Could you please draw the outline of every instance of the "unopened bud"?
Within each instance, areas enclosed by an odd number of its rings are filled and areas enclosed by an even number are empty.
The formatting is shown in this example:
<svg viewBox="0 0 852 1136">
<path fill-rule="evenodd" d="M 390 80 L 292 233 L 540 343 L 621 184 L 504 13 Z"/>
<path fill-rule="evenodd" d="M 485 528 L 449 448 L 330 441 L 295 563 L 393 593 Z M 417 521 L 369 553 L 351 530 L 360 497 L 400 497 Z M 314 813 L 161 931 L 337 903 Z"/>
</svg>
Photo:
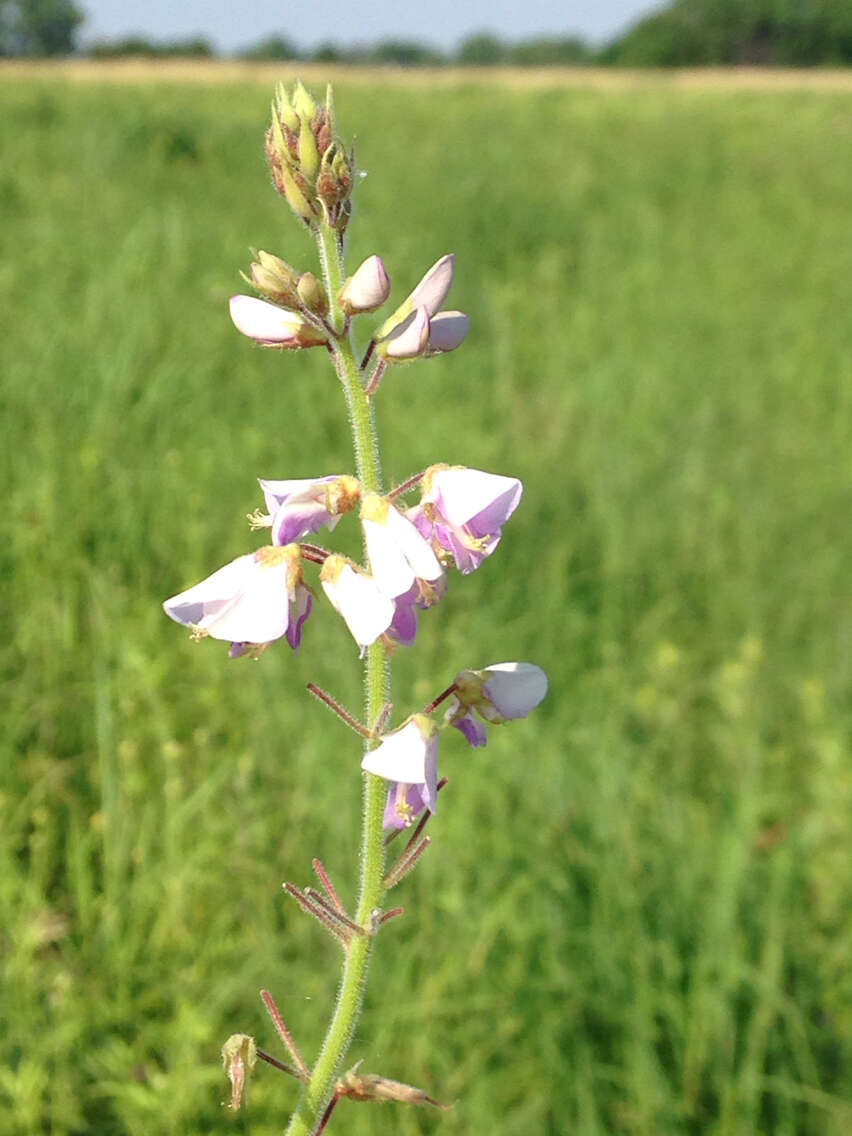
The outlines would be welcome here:
<svg viewBox="0 0 852 1136">
<path fill-rule="evenodd" d="M 352 189 L 354 157 L 346 155 L 345 149 L 334 136 L 334 109 L 330 89 L 324 106 L 319 107 L 302 84 L 298 81 L 290 95 L 279 85 L 272 107 L 271 124 L 266 135 L 266 156 L 276 189 L 289 203 L 297 215 L 312 228 L 321 217 L 339 233 L 345 229 L 349 216 L 348 199 Z"/>
<path fill-rule="evenodd" d="M 257 254 L 257 262 L 252 262 L 250 268 L 251 282 L 259 293 L 271 301 L 289 307 L 298 307 L 298 296 L 297 292 L 298 274 L 283 260 L 260 249 Z"/>
<path fill-rule="evenodd" d="M 301 120 L 311 122 L 317 113 L 317 105 L 301 81 L 298 79 L 294 86 L 291 101 L 294 110 Z"/>
<path fill-rule="evenodd" d="M 426 1094 L 423 1090 L 407 1084 L 385 1078 L 375 1074 L 362 1074 L 358 1072 L 360 1061 L 355 1067 L 344 1074 L 337 1084 L 337 1092 L 341 1096 L 360 1101 L 391 1101 L 422 1106 L 426 1105 L 445 1110 L 449 1107 Z"/>
<path fill-rule="evenodd" d="M 363 262 L 353 275 L 345 283 L 339 295 L 338 300 L 341 309 L 348 314 L 353 314 L 374 311 L 387 301 L 390 293 L 390 281 L 380 257 L 373 255 Z"/>
<path fill-rule="evenodd" d="M 392 361 L 401 361 L 418 357 L 424 353 L 429 337 L 429 318 L 424 308 L 417 308 L 400 323 L 396 325 L 387 337 L 377 342 L 375 352 L 380 358 Z"/>
<path fill-rule="evenodd" d="M 307 272 L 299 277 L 297 289 L 299 298 L 304 306 L 309 311 L 320 316 L 327 314 L 329 305 L 325 290 L 313 273 Z"/>
<path fill-rule="evenodd" d="M 247 1095 L 247 1081 L 256 1063 L 257 1053 L 255 1041 L 250 1035 L 236 1034 L 230 1037 L 222 1047 L 223 1066 L 231 1084 L 231 1098 L 226 1106 L 234 1111 L 239 1110 L 244 1095 Z"/>
<path fill-rule="evenodd" d="M 301 170 L 304 176 L 310 180 L 314 180 L 319 168 L 320 158 L 311 120 L 307 118 L 302 118 L 300 123 L 299 136 L 299 159 Z"/>
</svg>

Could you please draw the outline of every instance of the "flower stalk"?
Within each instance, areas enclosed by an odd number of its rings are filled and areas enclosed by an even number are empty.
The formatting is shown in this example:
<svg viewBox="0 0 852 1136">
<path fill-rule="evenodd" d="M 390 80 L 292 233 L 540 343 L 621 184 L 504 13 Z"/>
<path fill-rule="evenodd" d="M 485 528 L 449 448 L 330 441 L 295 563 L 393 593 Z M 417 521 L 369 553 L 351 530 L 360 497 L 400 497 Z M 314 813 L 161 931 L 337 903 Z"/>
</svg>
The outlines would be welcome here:
<svg viewBox="0 0 852 1136">
<path fill-rule="evenodd" d="M 276 255 L 260 250 L 245 279 L 261 296 L 232 296 L 229 313 L 237 330 L 267 350 L 294 351 L 325 346 L 343 390 L 351 431 L 355 472 L 286 479 L 259 478 L 266 508 L 246 514 L 251 531 L 264 531 L 267 544 L 236 559 L 163 603 L 167 616 L 188 628 L 193 639 L 212 638 L 230 643 L 229 658 L 258 658 L 281 639 L 297 651 L 318 590 L 304 579 L 303 566 L 318 574 L 321 590 L 348 627 L 363 659 L 364 714 L 361 722 L 314 682 L 307 689 L 361 738 L 362 805 L 358 890 L 354 912 L 346 908 L 320 859 L 312 860 L 320 888 L 284 882 L 284 891 L 341 945 L 343 959 L 336 1003 L 314 1065 L 304 1059 L 268 991 L 260 993 L 292 1065 L 261 1051 L 249 1035 L 233 1034 L 223 1049 L 223 1063 L 232 1086 L 230 1108 L 239 1109 L 256 1058 L 297 1078 L 302 1090 L 286 1131 L 289 1136 L 320 1136 L 340 1099 L 442 1106 L 419 1088 L 343 1066 L 361 1010 L 374 941 L 380 929 L 403 914 L 403 907 L 385 908 L 386 892 L 403 881 L 433 842 L 423 832 L 446 782 L 437 773 L 440 734 L 451 725 L 475 748 L 487 744 L 486 729 L 526 715 L 547 693 L 545 673 L 530 663 L 503 663 L 460 671 L 424 708 L 391 727 L 390 663 L 393 650 L 414 644 L 419 613 L 441 602 L 451 569 L 468 575 L 498 548 L 504 526 L 518 505 L 524 488 L 518 479 L 457 466 L 432 465 L 384 495 L 373 403 L 381 380 L 409 362 L 456 350 L 468 332 L 466 315 L 441 308 L 453 284 L 454 255 L 440 256 L 396 310 L 369 334 L 367 351 L 357 350 L 352 323 L 385 305 L 392 285 L 382 259 L 374 253 L 348 278 L 344 267 L 344 236 L 350 217 L 355 160 L 336 136 L 332 93 L 319 105 L 299 82 L 290 93 L 278 86 L 264 143 L 273 183 L 302 225 L 315 235 L 321 276 L 294 268 Z M 304 539 L 323 529 L 329 531 L 358 506 L 362 535 L 362 564 Z M 390 870 L 385 870 L 386 845 L 404 829 L 409 838 Z M 402 499 L 419 488 L 420 502 L 406 505 Z"/>
</svg>

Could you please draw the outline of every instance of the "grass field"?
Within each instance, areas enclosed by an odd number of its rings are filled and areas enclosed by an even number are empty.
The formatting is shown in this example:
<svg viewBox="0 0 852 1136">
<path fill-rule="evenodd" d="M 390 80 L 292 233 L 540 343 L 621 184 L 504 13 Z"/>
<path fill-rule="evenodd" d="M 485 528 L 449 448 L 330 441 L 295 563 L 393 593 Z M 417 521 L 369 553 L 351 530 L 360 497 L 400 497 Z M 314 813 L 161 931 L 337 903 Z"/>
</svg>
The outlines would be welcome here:
<svg viewBox="0 0 852 1136">
<path fill-rule="evenodd" d="M 845 1136 L 852 1127 L 852 761 L 850 757 L 852 394 L 852 93 L 827 90 L 500 88 L 464 81 L 439 88 L 345 81 L 336 87 L 340 124 L 368 174 L 357 191 L 349 264 L 380 251 L 401 297 L 442 252 L 458 253 L 452 304 L 471 313 L 471 337 L 459 353 L 389 374 L 377 410 L 389 481 L 441 460 L 520 475 L 527 491 L 496 555 L 422 619 L 417 645 L 394 663 L 396 713 L 424 704 L 459 668 L 513 658 L 537 661 L 551 676 L 548 702 L 475 753 L 446 738 L 441 771 L 450 778 L 425 862 L 399 891 L 408 913 L 381 936 L 352 1060 L 457 1103 L 447 1114 L 342 1103 L 328 1132 L 516 1136 Z M 218 1046 L 238 1029 L 276 1049 L 256 991 L 268 985 L 307 1055 L 314 1055 L 334 992 L 335 951 L 281 895 L 283 878 L 307 884 L 317 854 L 351 894 L 359 814 L 358 745 L 303 692 L 312 679 L 357 708 L 360 667 L 344 627 L 319 603 L 297 657 L 281 646 L 256 663 L 229 662 L 221 644 L 194 644 L 162 615 L 159 602 L 255 544 L 243 517 L 260 503 L 254 477 L 300 477 L 352 468 L 339 397 L 322 352 L 285 356 L 255 348 L 232 329 L 225 306 L 254 245 L 307 269 L 312 250 L 269 187 L 260 149 L 270 84 L 92 83 L 0 72 L 0 296 L 3 754 L 0 766 L 0 1135 L 279 1133 L 295 1097 L 294 1082 L 261 1068 L 245 1113 L 226 1113 Z M 337 530 L 355 548 L 354 524 Z"/>
</svg>

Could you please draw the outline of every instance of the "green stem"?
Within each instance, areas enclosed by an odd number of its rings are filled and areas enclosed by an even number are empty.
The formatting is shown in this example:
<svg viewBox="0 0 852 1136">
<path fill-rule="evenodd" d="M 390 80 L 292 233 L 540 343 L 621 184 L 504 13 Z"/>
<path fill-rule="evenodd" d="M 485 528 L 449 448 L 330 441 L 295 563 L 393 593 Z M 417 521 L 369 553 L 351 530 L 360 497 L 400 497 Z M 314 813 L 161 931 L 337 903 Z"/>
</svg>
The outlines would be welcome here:
<svg viewBox="0 0 852 1136">
<path fill-rule="evenodd" d="M 319 1054 L 288 1127 L 286 1136 L 308 1136 L 315 1131 L 340 1075 L 361 1009 L 374 939 L 369 933 L 353 937 L 345 954 L 336 1006 Z M 336 368 L 345 392 L 352 429 L 357 475 L 365 492 L 380 492 L 382 487 L 377 435 L 370 400 L 366 397 L 350 336 L 340 338 L 332 347 Z M 380 907 L 383 895 L 384 846 L 382 828 L 386 783 L 372 774 L 363 774 L 363 797 L 359 892 L 355 920 L 366 929 L 371 925 L 371 913 Z M 378 640 L 367 649 L 365 664 L 365 722 L 370 727 L 390 697 L 390 666 L 384 646 Z M 335 300 L 342 282 L 343 268 L 334 233 L 323 226 L 318 235 L 321 262 L 330 304 L 331 326 L 341 330 L 345 322 Z"/>
</svg>

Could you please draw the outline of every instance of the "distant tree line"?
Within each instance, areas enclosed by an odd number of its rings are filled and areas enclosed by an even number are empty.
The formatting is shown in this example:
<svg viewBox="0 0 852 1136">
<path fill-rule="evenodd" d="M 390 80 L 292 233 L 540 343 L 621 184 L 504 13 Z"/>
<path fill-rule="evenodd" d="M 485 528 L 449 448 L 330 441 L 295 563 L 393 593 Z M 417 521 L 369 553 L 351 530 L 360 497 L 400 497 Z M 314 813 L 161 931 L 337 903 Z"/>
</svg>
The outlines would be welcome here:
<svg viewBox="0 0 852 1136">
<path fill-rule="evenodd" d="M 637 67 L 664 67 L 751 64 L 798 66 L 852 64 L 852 0 L 673 0 L 667 7 L 650 15 L 601 48 L 594 48 L 576 36 L 547 36 L 512 43 L 486 31 L 465 38 L 454 52 L 443 52 L 413 40 L 390 39 L 368 46 L 342 46 L 330 41 L 305 51 L 283 35 L 269 35 L 236 55 L 245 60 L 295 61 L 412 67 L 449 65 L 484 66 L 549 66 L 590 64 Z M 0 56 L 51 56 L 73 54 L 84 16 L 73 0 L 0 0 Z M 217 54 L 210 41 L 200 36 L 180 40 L 160 41 L 138 36 L 89 43 L 84 53 L 93 58 L 112 58 L 124 56 L 212 58 Z"/>
</svg>

